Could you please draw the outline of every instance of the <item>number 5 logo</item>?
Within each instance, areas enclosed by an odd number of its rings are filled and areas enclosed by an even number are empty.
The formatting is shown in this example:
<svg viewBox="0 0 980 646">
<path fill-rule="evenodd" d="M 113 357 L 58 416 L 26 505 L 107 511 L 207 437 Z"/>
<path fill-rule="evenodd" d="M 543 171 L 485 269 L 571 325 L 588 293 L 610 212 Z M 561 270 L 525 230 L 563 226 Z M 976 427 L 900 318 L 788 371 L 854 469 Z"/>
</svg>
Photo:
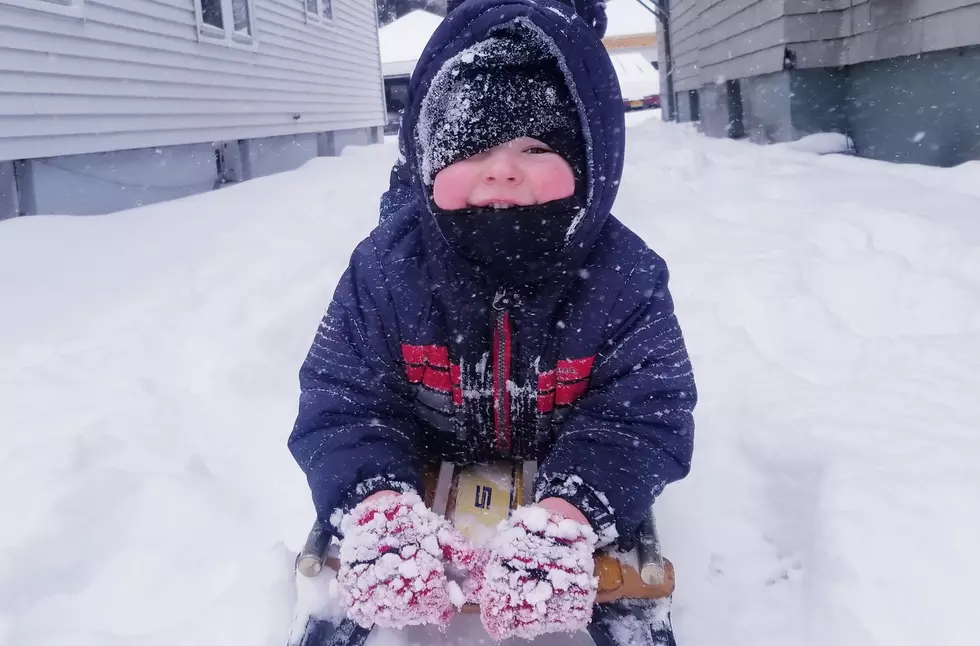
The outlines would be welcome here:
<svg viewBox="0 0 980 646">
<path fill-rule="evenodd" d="M 491 505 L 492 493 L 492 489 L 489 487 L 477 485 L 475 491 L 475 506 L 480 509 L 489 509 Z"/>
</svg>

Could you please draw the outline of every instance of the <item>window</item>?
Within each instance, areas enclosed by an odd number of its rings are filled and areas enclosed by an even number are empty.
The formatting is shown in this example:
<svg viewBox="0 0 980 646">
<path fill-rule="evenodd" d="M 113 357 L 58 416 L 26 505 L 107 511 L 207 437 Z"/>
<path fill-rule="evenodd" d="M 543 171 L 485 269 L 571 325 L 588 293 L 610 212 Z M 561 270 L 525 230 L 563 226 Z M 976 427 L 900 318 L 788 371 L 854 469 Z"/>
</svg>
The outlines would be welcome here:
<svg viewBox="0 0 980 646">
<path fill-rule="evenodd" d="M 243 34 L 250 37 L 252 32 L 251 26 L 249 0 L 232 0 L 233 31 L 237 34 Z"/>
<path fill-rule="evenodd" d="M 72 17 L 81 18 L 83 15 L 83 10 L 84 0 L 0 0 L 0 5 L 8 5 Z"/>
<path fill-rule="evenodd" d="M 332 21 L 332 0 L 303 0 L 304 2 L 308 22 Z"/>
<path fill-rule="evenodd" d="M 230 44 L 236 44 L 248 46 L 254 45 L 254 13 L 253 0 L 197 0 L 199 36 L 201 40 L 220 41 Z"/>
<path fill-rule="evenodd" d="M 206 24 L 224 30 L 224 25 L 221 3 L 221 0 L 201 0 L 202 21 Z"/>
</svg>

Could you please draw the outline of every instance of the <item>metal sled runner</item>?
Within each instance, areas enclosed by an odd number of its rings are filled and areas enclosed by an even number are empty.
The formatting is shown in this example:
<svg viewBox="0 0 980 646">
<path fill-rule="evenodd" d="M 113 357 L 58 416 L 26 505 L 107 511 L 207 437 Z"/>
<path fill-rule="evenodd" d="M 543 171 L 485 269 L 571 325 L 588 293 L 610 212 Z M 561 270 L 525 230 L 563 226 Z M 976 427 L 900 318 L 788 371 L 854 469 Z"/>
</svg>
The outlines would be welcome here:
<svg viewBox="0 0 980 646">
<path fill-rule="evenodd" d="M 662 556 L 652 510 L 649 518 L 641 526 L 633 552 L 625 554 L 596 553 L 595 572 L 599 581 L 595 608 L 588 632 L 597 646 L 675 646 L 669 618 L 670 600 L 675 582 L 673 565 Z M 528 487 L 537 468 L 534 462 L 517 463 L 503 462 L 462 467 L 445 462 L 424 474 L 426 504 L 435 511 L 446 516 L 465 535 L 472 539 L 480 528 L 492 528 L 529 497 Z M 323 618 L 297 616 L 288 646 L 362 646 L 371 632 L 344 618 Z M 311 579 L 330 576 L 339 568 L 339 548 L 331 533 L 315 523 L 296 561 L 296 576 Z M 468 604 L 461 611 L 465 613 L 479 613 L 479 606 Z"/>
</svg>

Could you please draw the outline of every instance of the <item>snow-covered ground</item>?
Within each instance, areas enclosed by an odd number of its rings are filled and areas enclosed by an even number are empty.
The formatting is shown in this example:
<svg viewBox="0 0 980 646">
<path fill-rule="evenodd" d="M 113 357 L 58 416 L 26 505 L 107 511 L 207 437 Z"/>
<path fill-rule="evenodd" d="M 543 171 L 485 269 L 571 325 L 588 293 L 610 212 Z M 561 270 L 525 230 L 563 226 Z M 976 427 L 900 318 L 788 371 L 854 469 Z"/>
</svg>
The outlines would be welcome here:
<svg viewBox="0 0 980 646">
<path fill-rule="evenodd" d="M 616 212 L 666 258 L 700 388 L 694 471 L 664 495 L 658 513 L 666 549 L 680 573 L 673 620 L 681 646 L 902 646 L 975 644 L 980 625 L 974 602 L 980 564 L 980 163 L 952 169 L 908 167 L 702 138 L 687 127 L 671 126 L 631 115 L 628 166 Z M 0 224 L 0 645 L 62 646 L 282 646 L 290 622 L 293 593 L 291 551 L 299 547 L 312 517 L 307 487 L 284 446 L 296 407 L 298 367 L 352 246 L 370 230 L 395 148 L 348 148 L 343 158 L 315 160 L 301 169 L 212 193 L 104 217 L 33 217 Z M 480 632 L 468 617 L 441 639 L 423 630 L 380 637 L 386 643 L 472 643 Z"/>
</svg>

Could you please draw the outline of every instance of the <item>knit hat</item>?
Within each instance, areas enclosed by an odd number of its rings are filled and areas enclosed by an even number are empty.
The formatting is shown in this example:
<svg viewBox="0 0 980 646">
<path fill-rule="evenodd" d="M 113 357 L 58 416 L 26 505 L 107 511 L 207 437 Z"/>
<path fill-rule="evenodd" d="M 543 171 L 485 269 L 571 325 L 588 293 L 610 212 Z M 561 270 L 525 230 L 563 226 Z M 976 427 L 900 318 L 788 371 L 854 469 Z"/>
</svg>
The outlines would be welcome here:
<svg viewBox="0 0 980 646">
<path fill-rule="evenodd" d="M 584 189 L 586 169 L 585 147 L 580 116 L 564 75 L 555 56 L 539 40 L 524 33 L 501 30 L 451 59 L 435 78 L 422 106 L 416 134 L 421 152 L 423 181 L 430 186 L 436 174 L 446 166 L 516 138 L 531 137 L 542 141 L 567 161 L 575 173 L 577 190 Z"/>
</svg>

